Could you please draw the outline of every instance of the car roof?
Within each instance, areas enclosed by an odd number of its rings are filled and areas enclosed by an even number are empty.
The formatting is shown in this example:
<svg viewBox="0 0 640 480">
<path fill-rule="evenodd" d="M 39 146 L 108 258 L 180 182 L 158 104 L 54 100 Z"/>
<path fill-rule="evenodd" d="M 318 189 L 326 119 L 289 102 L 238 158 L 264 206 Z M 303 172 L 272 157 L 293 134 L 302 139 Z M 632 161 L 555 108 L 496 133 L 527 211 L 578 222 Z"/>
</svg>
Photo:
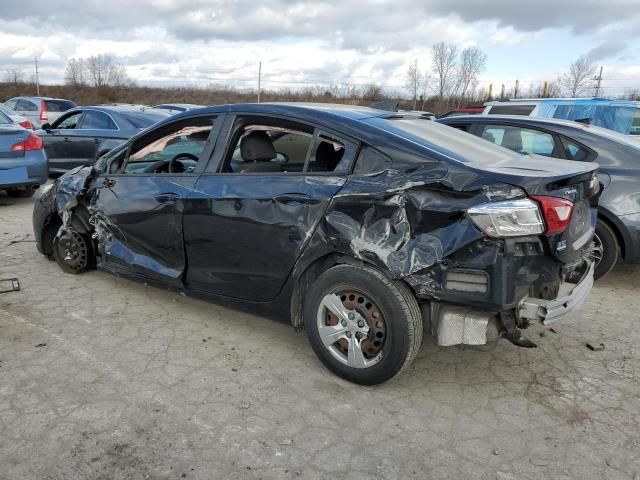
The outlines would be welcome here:
<svg viewBox="0 0 640 480">
<path fill-rule="evenodd" d="M 12 99 L 19 99 L 17 98 L 24 99 L 28 99 L 49 100 L 58 100 L 71 102 L 75 104 L 76 103 L 71 100 L 63 98 L 48 97 L 38 96 L 30 96 L 22 95 L 20 96 L 12 97 Z"/>
<path fill-rule="evenodd" d="M 398 115 L 398 113 L 379 110 L 368 107 L 353 105 L 321 103 L 289 102 L 268 102 L 266 103 L 249 103 L 227 104 L 206 107 L 197 110 L 200 113 L 213 113 L 236 112 L 263 114 L 286 114 L 306 116 L 319 116 L 357 120 L 374 117 L 382 117 L 392 115 Z M 174 118 L 178 118 L 181 116 L 188 116 L 193 114 L 193 110 L 176 115 Z"/>
</svg>

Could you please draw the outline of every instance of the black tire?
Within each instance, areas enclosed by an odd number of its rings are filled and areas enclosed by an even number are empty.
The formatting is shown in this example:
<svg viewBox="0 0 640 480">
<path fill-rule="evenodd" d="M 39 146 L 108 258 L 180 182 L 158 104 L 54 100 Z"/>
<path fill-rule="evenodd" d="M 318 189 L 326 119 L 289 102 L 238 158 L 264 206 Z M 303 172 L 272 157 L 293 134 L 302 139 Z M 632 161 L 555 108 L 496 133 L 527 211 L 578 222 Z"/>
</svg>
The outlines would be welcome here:
<svg viewBox="0 0 640 480">
<path fill-rule="evenodd" d="M 421 311 L 415 297 L 408 287 L 401 282 L 392 280 L 377 270 L 367 266 L 359 267 L 348 265 L 340 265 L 331 268 L 319 276 L 307 291 L 304 302 L 304 313 L 305 329 L 313 350 L 325 366 L 335 374 L 351 382 L 366 385 L 380 384 L 390 379 L 408 367 L 416 356 L 422 342 L 423 329 Z M 320 335 L 319 324 L 323 315 L 322 302 L 326 296 L 336 294 L 338 300 L 345 300 L 344 295 L 340 298 L 339 292 L 354 291 L 357 298 L 360 294 L 368 299 L 366 305 L 374 305 L 373 316 L 381 315 L 384 323 L 384 332 L 383 341 L 378 354 L 366 361 L 377 362 L 362 368 L 355 368 L 346 364 L 347 354 L 345 352 L 343 361 L 338 360 L 337 342 L 331 346 L 325 346 Z M 364 306 L 358 305 L 345 312 L 361 312 Z M 374 331 L 370 317 L 366 317 L 370 333 Z M 370 337 L 361 337 L 360 342 L 374 340 Z M 363 303 L 362 297 L 352 301 Z M 351 342 L 345 337 L 337 341 Z M 348 334 L 358 338 L 358 333 L 354 334 Z"/>
<path fill-rule="evenodd" d="M 91 268 L 95 265 L 95 255 L 93 247 L 93 243 L 90 237 L 72 230 L 67 230 L 60 235 L 56 235 L 53 241 L 53 256 L 56 262 L 65 273 L 75 274 L 79 274 Z"/>
<path fill-rule="evenodd" d="M 31 188 L 26 188 L 22 189 L 11 189 L 7 190 L 7 194 L 9 197 L 16 198 L 28 198 L 33 196 L 36 190 Z"/>
<path fill-rule="evenodd" d="M 605 276 L 616 264 L 619 257 L 620 248 L 618 240 L 616 235 L 612 228 L 606 223 L 599 219 L 596 226 L 595 234 L 597 238 L 595 240 L 597 245 L 599 239 L 602 248 L 601 259 L 597 264 L 595 268 L 594 275 L 595 281 Z"/>
</svg>

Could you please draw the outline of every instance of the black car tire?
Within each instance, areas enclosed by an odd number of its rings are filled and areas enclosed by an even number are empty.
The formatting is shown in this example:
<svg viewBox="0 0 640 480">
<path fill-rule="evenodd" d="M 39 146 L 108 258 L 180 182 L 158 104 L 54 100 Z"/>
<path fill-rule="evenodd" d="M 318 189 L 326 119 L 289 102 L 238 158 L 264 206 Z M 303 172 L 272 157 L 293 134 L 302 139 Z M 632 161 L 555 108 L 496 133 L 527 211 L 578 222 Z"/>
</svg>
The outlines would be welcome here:
<svg viewBox="0 0 640 480">
<path fill-rule="evenodd" d="M 305 329 L 312 347 L 321 361 L 330 371 L 351 382 L 366 385 L 380 384 L 390 379 L 408 367 L 415 357 L 421 345 L 423 329 L 421 311 L 414 295 L 404 283 L 390 279 L 376 269 L 367 266 L 359 267 L 348 265 L 338 265 L 326 271 L 317 278 L 305 295 L 304 312 Z M 379 353 L 368 361 L 378 361 L 370 366 L 355 368 L 344 363 L 348 360 L 348 348 L 342 361 L 337 360 L 337 346 L 339 341 L 350 342 L 346 337 L 341 339 L 331 346 L 324 346 L 320 331 L 320 324 L 323 313 L 323 299 L 336 294 L 336 299 L 345 302 L 345 296 L 339 292 L 356 292 L 353 309 L 346 308 L 345 312 L 364 312 L 370 332 L 368 337 L 361 337 L 361 342 L 373 340 L 370 334 L 375 331 L 371 323 L 372 318 L 378 318 L 376 325 L 381 325 L 380 315 L 384 323 L 385 331 Z M 365 305 L 367 309 L 373 308 L 372 313 L 364 311 Z M 358 333 L 350 335 L 357 339 Z M 367 299 L 365 304 L 360 295 Z M 361 350 L 366 347 L 362 344 Z M 336 324 L 335 328 L 341 328 Z"/>
<path fill-rule="evenodd" d="M 14 198 L 28 198 L 33 196 L 36 190 L 31 188 L 24 188 L 22 189 L 10 189 L 6 191 L 8 196 Z"/>
<path fill-rule="evenodd" d="M 65 273 L 75 274 L 79 274 L 94 267 L 95 263 L 95 255 L 92 241 L 90 237 L 72 230 L 67 230 L 56 235 L 53 241 L 53 256 L 56 262 Z M 71 254 L 67 256 L 67 252 L 71 252 Z"/>
<path fill-rule="evenodd" d="M 616 234 L 608 224 L 599 219 L 596 226 L 595 234 L 600 241 L 602 248 L 602 257 L 595 268 L 594 275 L 594 279 L 597 280 L 603 277 L 610 272 L 617 262 L 620 250 L 619 243 Z"/>
</svg>

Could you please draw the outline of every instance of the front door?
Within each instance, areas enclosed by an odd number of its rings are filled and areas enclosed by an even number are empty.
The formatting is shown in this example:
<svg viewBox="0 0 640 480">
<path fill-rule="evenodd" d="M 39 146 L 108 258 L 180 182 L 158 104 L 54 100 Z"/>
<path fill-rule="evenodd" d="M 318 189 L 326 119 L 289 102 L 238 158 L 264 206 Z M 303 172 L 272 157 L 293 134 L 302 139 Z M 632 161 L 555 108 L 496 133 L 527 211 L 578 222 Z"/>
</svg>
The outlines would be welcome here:
<svg viewBox="0 0 640 480">
<path fill-rule="evenodd" d="M 236 117 L 227 146 L 218 145 L 226 151 L 216 173 L 205 173 L 199 178 L 185 213 L 184 223 L 188 268 L 186 283 L 191 288 L 213 294 L 256 301 L 270 301 L 279 293 L 294 265 L 334 196 L 346 181 L 346 175 L 355 154 L 356 143 L 309 125 L 278 119 L 277 118 Z"/>
<path fill-rule="evenodd" d="M 46 134 L 42 136 L 45 150 L 47 154 L 50 169 L 55 173 L 60 173 L 73 168 L 84 163 L 81 150 L 81 140 L 80 121 L 85 112 L 81 111 L 73 111 L 57 119 Z"/>
<path fill-rule="evenodd" d="M 101 255 L 100 266 L 108 270 L 155 280 L 177 287 L 181 287 L 185 265 L 185 254 L 183 236 L 182 218 L 186 203 L 195 185 L 201 166 L 205 163 L 213 148 L 215 118 L 208 116 L 199 116 L 160 127 L 139 138 L 129 149 L 118 150 L 106 163 L 105 172 L 95 181 L 99 191 L 96 203 L 96 231 Z"/>
</svg>

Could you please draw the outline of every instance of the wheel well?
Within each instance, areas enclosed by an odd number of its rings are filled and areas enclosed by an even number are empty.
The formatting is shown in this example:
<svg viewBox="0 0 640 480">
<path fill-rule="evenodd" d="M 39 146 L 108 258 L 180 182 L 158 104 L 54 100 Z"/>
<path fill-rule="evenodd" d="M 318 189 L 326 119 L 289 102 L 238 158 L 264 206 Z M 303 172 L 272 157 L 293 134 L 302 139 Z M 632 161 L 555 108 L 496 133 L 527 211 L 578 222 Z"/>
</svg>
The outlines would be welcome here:
<svg viewBox="0 0 640 480">
<path fill-rule="evenodd" d="M 625 243 L 624 238 L 620 230 L 613 221 L 609 220 L 605 215 L 599 214 L 597 219 L 600 220 L 608 226 L 614 233 L 619 244 L 621 251 L 623 259 L 626 257 L 625 247 Z"/>
<path fill-rule="evenodd" d="M 52 213 L 47 219 L 44 225 L 42 232 L 42 247 L 44 255 L 52 255 L 53 252 L 52 247 L 54 238 L 60 228 L 62 221 L 60 217 L 57 213 Z"/>
<path fill-rule="evenodd" d="M 305 294 L 315 279 L 325 271 L 337 265 L 346 264 L 357 266 L 366 266 L 376 269 L 389 278 L 389 280 L 393 280 L 385 271 L 378 266 L 370 262 L 364 261 L 345 254 L 335 253 L 331 253 L 315 260 L 307 266 L 301 274 L 297 275 L 291 297 L 290 310 L 291 322 L 292 326 L 298 330 L 302 330 L 304 323 L 304 300 Z M 405 283 L 411 292 L 414 291 L 409 285 Z"/>
</svg>

